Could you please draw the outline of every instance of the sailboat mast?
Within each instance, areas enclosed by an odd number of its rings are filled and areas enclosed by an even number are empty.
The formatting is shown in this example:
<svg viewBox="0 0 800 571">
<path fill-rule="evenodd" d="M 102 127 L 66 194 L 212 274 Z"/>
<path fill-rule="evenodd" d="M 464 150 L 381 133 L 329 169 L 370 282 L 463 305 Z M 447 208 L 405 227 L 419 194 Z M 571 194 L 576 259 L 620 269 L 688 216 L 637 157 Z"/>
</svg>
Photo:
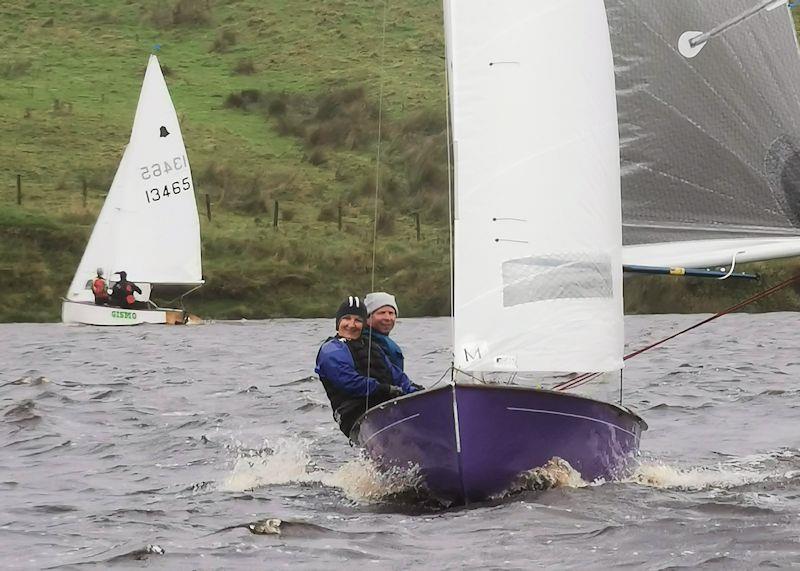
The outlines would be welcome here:
<svg viewBox="0 0 800 571">
<path fill-rule="evenodd" d="M 450 345 L 453 352 L 455 348 L 455 291 L 454 268 L 454 245 L 455 191 L 453 172 L 453 160 L 454 142 L 452 138 L 451 119 L 451 87 L 450 83 L 452 62 L 450 52 L 450 46 L 453 39 L 450 25 L 450 0 L 443 0 L 443 21 L 445 40 L 445 108 L 446 130 L 447 168 L 448 192 L 448 230 L 449 246 L 448 250 L 449 258 L 450 294 Z M 455 356 L 451 353 L 451 383 L 455 382 L 455 371 L 454 366 Z"/>
</svg>

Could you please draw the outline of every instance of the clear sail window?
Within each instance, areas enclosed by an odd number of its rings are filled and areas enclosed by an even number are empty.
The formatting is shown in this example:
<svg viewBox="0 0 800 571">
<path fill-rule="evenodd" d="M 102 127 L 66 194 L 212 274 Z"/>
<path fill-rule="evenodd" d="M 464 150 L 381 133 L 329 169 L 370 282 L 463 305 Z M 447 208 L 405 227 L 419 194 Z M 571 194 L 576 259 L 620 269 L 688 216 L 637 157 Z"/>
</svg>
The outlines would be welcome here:
<svg viewBox="0 0 800 571">
<path fill-rule="evenodd" d="M 594 253 L 577 253 L 546 256 L 538 256 L 521 258 L 505 261 L 502 266 L 503 280 L 503 305 L 507 307 L 544 300 L 586 298 L 610 298 L 613 294 L 613 285 L 610 258 L 606 255 Z"/>
</svg>

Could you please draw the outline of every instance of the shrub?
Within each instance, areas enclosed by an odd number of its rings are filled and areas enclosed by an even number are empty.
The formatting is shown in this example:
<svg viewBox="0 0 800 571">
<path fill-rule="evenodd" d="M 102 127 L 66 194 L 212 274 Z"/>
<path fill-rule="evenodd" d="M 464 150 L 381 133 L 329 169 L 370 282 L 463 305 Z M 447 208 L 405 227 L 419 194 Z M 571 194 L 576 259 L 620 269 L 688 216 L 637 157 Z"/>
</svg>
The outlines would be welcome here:
<svg viewBox="0 0 800 571">
<path fill-rule="evenodd" d="M 294 209 L 285 207 L 280 207 L 280 216 L 281 220 L 286 222 L 293 221 L 296 213 Z"/>
<path fill-rule="evenodd" d="M 212 21 L 210 1 L 190 0 L 176 0 L 171 6 L 161 0 L 156 0 L 151 5 L 146 15 L 146 19 L 154 26 L 162 29 L 181 26 L 196 27 L 207 25 Z"/>
<path fill-rule="evenodd" d="M 323 222 L 333 222 L 338 220 L 338 204 L 329 203 L 324 205 L 320 208 L 320 212 L 317 218 L 318 221 Z"/>
<path fill-rule="evenodd" d="M 237 42 L 237 35 L 235 31 L 226 27 L 225 29 L 219 30 L 210 50 L 211 52 L 224 53 L 230 50 Z"/>
<path fill-rule="evenodd" d="M 390 235 L 394 233 L 395 227 L 395 218 L 393 213 L 383 209 L 379 209 L 376 226 L 379 233 L 383 235 Z"/>
<path fill-rule="evenodd" d="M 315 166 L 319 166 L 327 162 L 327 158 L 324 152 L 320 149 L 315 149 L 310 154 L 307 159 L 309 163 Z"/>
<path fill-rule="evenodd" d="M 234 69 L 234 73 L 241 75 L 251 75 L 255 73 L 256 69 L 254 64 L 251 58 L 246 58 L 238 61 Z"/>
</svg>

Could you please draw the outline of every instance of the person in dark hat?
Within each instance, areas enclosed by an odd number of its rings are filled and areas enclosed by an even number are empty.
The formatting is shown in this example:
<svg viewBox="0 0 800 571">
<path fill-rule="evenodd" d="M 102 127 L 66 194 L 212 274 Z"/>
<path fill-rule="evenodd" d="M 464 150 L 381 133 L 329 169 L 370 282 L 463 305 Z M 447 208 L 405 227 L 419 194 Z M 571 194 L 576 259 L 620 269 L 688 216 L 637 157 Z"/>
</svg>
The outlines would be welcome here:
<svg viewBox="0 0 800 571">
<path fill-rule="evenodd" d="M 352 439 L 351 430 L 356 420 L 369 408 L 391 399 L 417 391 L 408 377 L 387 358 L 377 343 L 368 343 L 361 335 L 367 316 L 367 311 L 363 300 L 355 296 L 349 296 L 338 308 L 335 321 L 336 335 L 327 339 L 320 348 L 317 355 L 315 371 L 319 376 L 331 404 L 334 418 L 344 434 Z"/>
<path fill-rule="evenodd" d="M 128 309 L 133 308 L 135 303 L 134 292 L 142 293 L 142 291 L 135 283 L 129 282 L 125 271 L 118 271 L 120 278 L 113 286 L 109 304 L 117 306 L 121 308 Z"/>
</svg>

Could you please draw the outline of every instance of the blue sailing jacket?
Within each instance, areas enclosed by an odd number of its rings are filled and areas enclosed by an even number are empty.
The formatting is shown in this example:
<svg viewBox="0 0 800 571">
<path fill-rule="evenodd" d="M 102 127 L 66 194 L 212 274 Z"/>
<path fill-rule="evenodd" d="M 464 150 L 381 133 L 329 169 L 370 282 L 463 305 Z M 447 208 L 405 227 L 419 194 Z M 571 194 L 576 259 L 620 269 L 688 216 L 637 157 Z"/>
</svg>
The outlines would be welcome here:
<svg viewBox="0 0 800 571">
<path fill-rule="evenodd" d="M 335 389 L 353 397 L 361 397 L 372 394 L 381 390 L 379 382 L 373 378 L 362 375 L 357 370 L 351 352 L 342 340 L 338 338 L 332 338 L 322 345 L 317 357 L 315 371 L 319 376 L 332 384 Z M 404 395 L 416 391 L 407 375 L 397 367 L 384 355 L 386 363 L 391 373 L 392 384 L 402 388 Z"/>
<path fill-rule="evenodd" d="M 391 362 L 393 364 L 402 371 L 404 370 L 404 356 L 402 351 L 398 344 L 387 335 L 382 334 L 366 326 L 363 329 L 362 337 L 367 337 L 372 336 L 373 342 L 377 343 Z"/>
</svg>

